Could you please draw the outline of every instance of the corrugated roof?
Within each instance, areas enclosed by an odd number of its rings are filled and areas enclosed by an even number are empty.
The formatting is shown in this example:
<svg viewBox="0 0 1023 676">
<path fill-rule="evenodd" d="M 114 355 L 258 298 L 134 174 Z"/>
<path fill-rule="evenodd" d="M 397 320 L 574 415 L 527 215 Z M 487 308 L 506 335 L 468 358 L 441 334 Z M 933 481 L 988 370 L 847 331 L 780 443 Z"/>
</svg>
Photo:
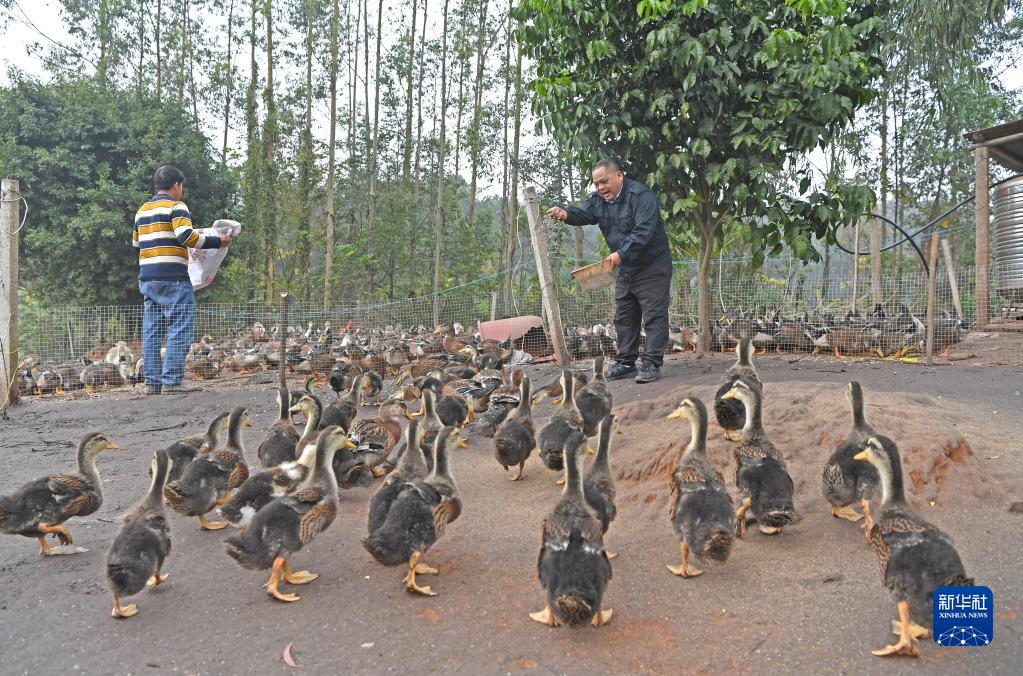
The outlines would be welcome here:
<svg viewBox="0 0 1023 676">
<path fill-rule="evenodd" d="M 983 144 L 987 146 L 992 160 L 1013 171 L 1023 172 L 1023 120 L 1016 120 L 988 128 L 966 133 L 963 137 L 975 144 Z"/>
</svg>

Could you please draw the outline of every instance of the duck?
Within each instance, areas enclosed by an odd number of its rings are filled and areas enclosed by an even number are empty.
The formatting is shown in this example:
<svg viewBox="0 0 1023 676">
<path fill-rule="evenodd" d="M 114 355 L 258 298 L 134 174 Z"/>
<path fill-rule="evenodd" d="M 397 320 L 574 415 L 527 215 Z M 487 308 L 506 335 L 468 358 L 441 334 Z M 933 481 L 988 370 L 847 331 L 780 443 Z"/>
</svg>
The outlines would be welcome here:
<svg viewBox="0 0 1023 676">
<path fill-rule="evenodd" d="M 359 412 L 359 397 L 363 375 L 359 374 L 355 378 L 350 389 L 344 398 L 338 396 L 335 401 L 324 407 L 321 422 L 324 426 L 337 425 L 348 431 L 351 427 Z"/>
<path fill-rule="evenodd" d="M 301 435 L 296 443 L 295 452 L 300 456 L 307 446 L 316 444 L 316 440 L 321 431 L 321 425 L 323 409 L 322 403 L 316 395 L 309 393 L 303 393 L 299 398 L 289 409 L 289 413 L 302 413 L 305 419 L 305 425 Z"/>
<path fill-rule="evenodd" d="M 610 523 L 615 519 L 617 512 L 615 501 L 616 493 L 614 478 L 609 462 L 609 448 L 615 421 L 615 416 L 609 412 L 601 422 L 599 428 L 598 449 L 594 460 L 587 469 L 584 478 L 584 495 L 589 506 L 593 509 L 601 523 L 603 535 L 606 535 Z M 617 558 L 617 553 L 609 553 L 607 558 L 612 559 Z"/>
<path fill-rule="evenodd" d="M 934 591 L 943 586 L 973 586 L 976 582 L 966 574 L 964 565 L 950 537 L 938 528 L 924 519 L 911 508 L 905 499 L 903 469 L 898 448 L 892 440 L 881 435 L 873 435 L 863 442 L 861 451 L 854 456 L 854 460 L 871 463 L 878 471 L 882 493 L 881 506 L 868 538 L 879 562 L 882 581 L 896 603 L 899 619 L 892 621 L 892 629 L 899 637 L 899 641 L 872 652 L 878 656 L 900 655 L 919 656 L 919 638 L 927 635 L 929 630 L 913 621 L 918 620 L 926 625 L 932 621 Z"/>
<path fill-rule="evenodd" d="M 600 355 L 594 358 L 592 378 L 575 395 L 576 405 L 583 419 L 583 431 L 589 438 L 597 435 L 599 426 L 606 416 L 611 412 L 613 399 L 608 387 L 604 372 L 604 356 Z"/>
<path fill-rule="evenodd" d="M 562 370 L 560 379 L 563 395 L 560 411 L 554 414 L 546 425 L 541 429 L 538 439 L 539 454 L 542 462 L 549 470 L 560 471 L 564 469 L 563 456 L 566 442 L 573 432 L 581 430 L 583 423 L 583 418 L 575 403 L 574 378 L 572 371 L 566 368 Z M 556 483 L 561 486 L 565 479 L 560 479 Z"/>
<path fill-rule="evenodd" d="M 138 611 L 136 603 L 121 606 L 121 597 L 136 595 L 146 587 L 154 588 L 167 581 L 168 575 L 161 572 L 166 558 L 171 550 L 170 528 L 165 515 L 162 496 L 172 463 L 166 450 L 158 450 L 153 457 L 150 470 L 152 478 L 150 487 L 144 498 L 123 517 L 121 527 L 106 555 L 106 574 L 107 584 L 113 596 L 113 608 L 111 613 L 114 618 L 127 618 L 137 615 Z"/>
<path fill-rule="evenodd" d="M 317 441 L 312 471 L 293 492 L 275 498 L 259 510 L 252 518 L 250 526 L 240 533 L 227 538 L 223 544 L 226 552 L 244 568 L 251 570 L 271 569 L 271 577 L 264 586 L 270 596 L 284 602 L 295 602 L 301 598 L 297 595 L 281 592 L 278 587 L 282 581 L 294 585 L 303 585 L 317 579 L 320 575 L 306 571 L 292 571 L 287 560 L 330 526 L 337 516 L 337 484 L 332 469 L 333 455 L 346 443 L 347 437 L 340 427 L 332 426 L 323 430 Z"/>
<path fill-rule="evenodd" d="M 613 610 L 602 608 L 603 597 L 612 575 L 611 565 L 604 547 L 601 521 L 587 504 L 584 494 L 582 465 L 585 452 L 586 437 L 579 431 L 573 431 L 566 440 L 564 451 L 565 480 L 563 493 L 556 506 L 543 520 L 541 545 L 537 566 L 539 579 L 546 596 L 546 606 L 542 611 L 530 613 L 530 619 L 544 625 L 577 627 L 589 623 L 595 626 L 607 625 L 613 614 Z"/>
<path fill-rule="evenodd" d="M 865 419 L 863 391 L 859 382 L 849 382 L 846 394 L 852 410 L 853 425 L 844 443 L 831 454 L 824 467 L 822 475 L 822 494 L 831 506 L 831 512 L 834 517 L 856 522 L 865 518 L 865 533 L 868 538 L 873 523 L 870 513 L 870 502 L 879 484 L 879 474 L 872 464 L 854 461 L 854 457 L 862 450 L 863 443 L 869 438 L 877 434 Z M 863 509 L 863 515 L 856 511 L 852 505 L 858 501 Z"/>
<path fill-rule="evenodd" d="M 401 438 L 401 418 L 411 419 L 404 401 L 391 399 L 380 405 L 377 418 L 360 419 L 353 422 L 349 435 L 357 444 L 356 454 L 362 457 L 365 465 L 376 474 L 380 473 L 379 465 L 389 456 L 392 450 Z"/>
<path fill-rule="evenodd" d="M 515 368 L 511 372 L 508 382 L 501 385 L 491 393 L 486 411 L 482 412 L 469 426 L 464 429 L 465 436 L 482 436 L 486 438 L 493 438 L 500 425 L 506 418 L 508 414 L 519 405 L 519 387 L 524 374 L 521 368 Z"/>
<path fill-rule="evenodd" d="M 714 414 L 719 425 L 724 431 L 725 437 L 732 441 L 739 441 L 745 421 L 745 409 L 742 403 L 735 399 L 723 399 L 724 395 L 729 391 L 737 379 L 743 379 L 750 385 L 758 388 L 762 393 L 762 383 L 752 362 L 753 344 L 749 338 L 742 338 L 736 346 L 737 359 L 735 363 L 727 369 L 725 377 L 715 395 Z"/>
<path fill-rule="evenodd" d="M 680 543 L 681 562 L 679 566 L 666 566 L 671 573 L 685 579 L 702 575 L 703 571 L 688 562 L 691 553 L 700 559 L 721 562 L 728 560 L 734 540 L 735 518 L 732 502 L 726 490 L 724 478 L 711 464 L 707 456 L 706 444 L 708 425 L 708 414 L 703 402 L 698 399 L 685 399 L 667 418 L 689 420 L 691 434 L 689 443 L 678 459 L 670 484 L 669 520 Z"/>
<path fill-rule="evenodd" d="M 125 381 L 119 370 L 118 365 L 102 362 L 87 365 L 80 373 L 79 379 L 87 392 L 92 393 L 102 387 L 124 387 Z"/>
<path fill-rule="evenodd" d="M 449 468 L 448 458 L 450 452 L 460 441 L 457 428 L 449 426 L 440 430 L 434 444 L 434 464 L 432 472 L 424 478 L 410 481 L 392 503 L 382 525 L 362 541 L 364 547 L 376 561 L 386 566 L 407 565 L 407 573 L 403 581 L 407 592 L 430 596 L 437 596 L 430 586 L 420 586 L 416 578 L 417 574 L 437 575 L 438 570 L 421 562 L 428 551 L 443 535 L 447 527 L 460 516 L 462 509 L 461 497 Z"/>
<path fill-rule="evenodd" d="M 441 420 L 436 409 L 437 395 L 432 388 L 423 388 L 420 409 L 416 416 L 423 416 L 422 428 L 423 432 L 424 453 L 429 453 L 435 439 L 440 430 L 445 426 Z"/>
<path fill-rule="evenodd" d="M 217 448 L 221 436 L 227 427 L 230 412 L 222 412 L 210 424 L 205 433 L 191 436 L 179 440 L 166 449 L 170 463 L 170 468 L 166 484 L 179 480 L 188 465 L 198 456 Z"/>
<path fill-rule="evenodd" d="M 218 360 L 203 356 L 196 356 L 186 361 L 185 369 L 192 380 L 205 380 L 214 379 L 218 377 L 223 364 Z"/>
<path fill-rule="evenodd" d="M 531 383 L 528 377 L 523 377 L 520 382 L 518 406 L 511 411 L 494 434 L 495 457 L 507 472 L 510 466 L 518 465 L 518 474 L 510 479 L 517 482 L 523 479 L 524 464 L 531 454 L 536 445 L 535 428 L 531 410 Z"/>
<path fill-rule="evenodd" d="M 268 429 L 263 440 L 257 448 L 257 456 L 262 467 L 266 468 L 279 466 L 283 463 L 294 461 L 297 453 L 296 447 L 299 440 L 299 435 L 291 420 L 291 392 L 288 387 L 284 386 L 277 389 L 276 397 L 279 413 L 278 419 Z"/>
<path fill-rule="evenodd" d="M 305 445 L 298 459 L 292 462 L 284 462 L 277 466 L 250 475 L 240 487 L 227 500 L 218 510 L 226 522 L 240 530 L 247 528 L 258 511 L 276 497 L 289 493 L 305 480 L 311 471 L 315 462 L 317 444 Z M 354 444 L 346 439 L 341 448 L 355 448 Z"/>
<path fill-rule="evenodd" d="M 723 398 L 737 398 L 744 404 L 746 421 L 742 431 L 741 442 L 732 450 L 736 482 L 742 501 L 736 513 L 736 536 L 741 537 L 745 533 L 747 511 L 757 522 L 761 532 L 768 535 L 780 533 L 783 527 L 795 521 L 795 512 L 793 498 L 794 486 L 781 453 L 768 439 L 761 422 L 762 396 L 760 390 L 741 379 L 736 381 Z"/>
<path fill-rule="evenodd" d="M 360 387 L 364 404 L 381 404 L 381 395 L 383 387 L 383 381 L 379 373 L 374 370 L 368 370 L 364 372 Z"/>
<path fill-rule="evenodd" d="M 74 545 L 72 535 L 63 524 L 71 518 L 87 516 L 97 511 L 103 503 L 102 483 L 96 465 L 96 458 L 100 453 L 118 448 L 103 432 L 85 434 L 79 441 L 77 453 L 77 472 L 48 475 L 24 484 L 12 494 L 0 497 L 0 533 L 36 538 L 39 542 L 41 555 L 72 554 L 84 550 L 80 548 L 51 548 L 44 539 L 47 534 L 54 534 L 62 545 Z"/>
<path fill-rule="evenodd" d="M 248 467 L 245 460 L 242 439 L 242 428 L 253 426 L 246 407 L 236 407 L 229 416 L 227 444 L 199 457 L 188 466 L 180 479 L 166 485 L 164 492 L 165 500 L 178 514 L 197 517 L 202 530 L 220 530 L 228 525 L 223 522 L 209 522 L 205 516 L 216 506 L 224 503 L 229 492 L 241 486 L 248 477 Z"/>
<path fill-rule="evenodd" d="M 437 416 L 444 426 L 453 426 L 462 427 L 473 419 L 473 411 L 465 397 L 460 394 L 444 395 L 438 399 L 435 406 Z"/>
<path fill-rule="evenodd" d="M 418 420 L 413 418 L 406 427 L 404 448 L 396 466 L 386 477 L 371 499 L 368 510 L 367 535 L 372 535 L 384 524 L 391 506 L 408 482 L 425 477 L 431 471 L 432 455 L 427 459 L 421 448 L 421 433 Z"/>
</svg>

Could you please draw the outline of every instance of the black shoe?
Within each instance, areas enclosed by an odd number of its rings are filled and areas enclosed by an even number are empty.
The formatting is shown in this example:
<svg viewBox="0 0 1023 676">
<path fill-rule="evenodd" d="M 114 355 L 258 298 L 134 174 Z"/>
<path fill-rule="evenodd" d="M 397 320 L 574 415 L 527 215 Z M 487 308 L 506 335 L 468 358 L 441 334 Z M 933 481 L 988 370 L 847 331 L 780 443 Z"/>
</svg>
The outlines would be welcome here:
<svg viewBox="0 0 1023 676">
<path fill-rule="evenodd" d="M 606 375 L 606 379 L 611 380 L 615 380 L 624 378 L 631 374 L 636 372 L 636 368 L 634 364 L 628 364 L 617 361 L 613 361 L 607 371 Z"/>
<path fill-rule="evenodd" d="M 156 385 L 147 385 L 145 391 L 146 395 L 157 395 L 161 394 L 162 386 L 158 384 Z"/>
<path fill-rule="evenodd" d="M 174 385 L 163 385 L 160 393 L 165 395 L 172 394 L 181 394 L 201 391 L 200 388 L 179 384 Z"/>
<path fill-rule="evenodd" d="M 635 383 L 642 384 L 653 382 L 660 378 L 660 368 L 651 364 L 643 364 L 640 368 L 635 378 Z"/>
</svg>

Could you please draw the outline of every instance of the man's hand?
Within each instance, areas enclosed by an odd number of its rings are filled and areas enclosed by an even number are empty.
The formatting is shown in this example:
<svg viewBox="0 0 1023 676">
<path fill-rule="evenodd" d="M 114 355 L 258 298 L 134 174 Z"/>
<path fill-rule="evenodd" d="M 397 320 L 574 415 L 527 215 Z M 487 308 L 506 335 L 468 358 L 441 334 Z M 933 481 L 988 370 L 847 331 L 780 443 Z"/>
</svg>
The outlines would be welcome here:
<svg viewBox="0 0 1023 676">
<path fill-rule="evenodd" d="M 229 234 L 224 234 L 219 236 L 220 240 L 220 248 L 224 248 L 228 247 L 232 240 L 232 236 Z"/>
<path fill-rule="evenodd" d="M 616 252 L 614 252 L 604 259 L 605 261 L 610 267 L 613 270 L 620 266 L 621 262 L 621 256 Z"/>
<path fill-rule="evenodd" d="M 566 210 L 559 207 L 551 207 L 546 213 L 547 217 L 555 220 L 562 221 L 566 221 L 568 214 Z"/>
</svg>

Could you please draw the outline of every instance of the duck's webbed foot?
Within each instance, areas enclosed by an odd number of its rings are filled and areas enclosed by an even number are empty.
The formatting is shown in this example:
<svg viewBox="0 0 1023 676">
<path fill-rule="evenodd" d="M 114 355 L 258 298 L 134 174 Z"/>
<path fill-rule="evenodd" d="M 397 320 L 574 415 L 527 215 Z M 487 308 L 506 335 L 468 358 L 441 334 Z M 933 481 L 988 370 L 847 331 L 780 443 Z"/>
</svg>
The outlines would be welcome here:
<svg viewBox="0 0 1023 676">
<path fill-rule="evenodd" d="M 675 567 L 668 565 L 667 568 L 672 574 L 684 578 L 689 578 L 698 576 L 703 574 L 703 571 L 693 566 L 689 565 L 688 561 L 689 555 L 689 547 L 684 543 L 680 543 L 681 563 L 679 566 Z"/>
<path fill-rule="evenodd" d="M 556 627 L 560 626 L 560 624 L 550 610 L 549 606 L 545 606 L 545 608 L 541 611 L 530 613 L 529 614 L 530 619 L 536 622 L 547 626 Z"/>
<path fill-rule="evenodd" d="M 406 592 L 415 593 L 427 596 L 436 596 L 437 594 L 428 586 L 420 586 L 417 584 L 416 577 L 420 564 L 419 562 L 422 556 L 422 552 L 414 551 L 408 563 L 408 572 L 404 579 Z"/>
<path fill-rule="evenodd" d="M 139 613 L 135 603 L 131 603 L 125 606 L 121 606 L 119 597 L 115 594 L 113 597 L 113 607 L 111 615 L 115 618 L 129 618 Z"/>
</svg>

